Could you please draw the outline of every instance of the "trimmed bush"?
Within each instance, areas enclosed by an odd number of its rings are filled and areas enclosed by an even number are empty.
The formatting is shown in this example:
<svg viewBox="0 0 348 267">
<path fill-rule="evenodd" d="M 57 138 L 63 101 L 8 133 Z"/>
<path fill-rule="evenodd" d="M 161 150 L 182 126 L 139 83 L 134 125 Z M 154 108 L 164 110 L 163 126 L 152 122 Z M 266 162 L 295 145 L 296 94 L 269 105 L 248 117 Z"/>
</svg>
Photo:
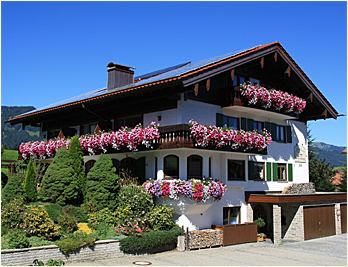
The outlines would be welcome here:
<svg viewBox="0 0 348 267">
<path fill-rule="evenodd" d="M 53 201 L 51 202 L 57 203 L 63 206 L 67 204 L 75 204 L 78 202 L 79 192 L 77 176 L 73 168 L 73 162 L 65 146 L 62 146 L 57 152 L 54 158 L 52 164 L 48 168 L 43 178 L 39 194 L 40 197 L 48 197 Z"/>
<path fill-rule="evenodd" d="M 79 202 L 83 204 L 83 198 L 86 193 L 86 177 L 84 169 L 84 163 L 83 154 L 78 136 L 74 136 L 71 140 L 69 147 L 69 153 L 71 158 L 73 162 L 73 168 L 77 176 L 78 183 L 79 187 Z"/>
<path fill-rule="evenodd" d="M 26 198 L 28 202 L 33 202 L 37 200 L 37 182 L 35 176 L 33 164 L 33 160 L 31 158 L 27 167 L 27 171 L 26 178 L 24 182 L 24 189 Z"/>
<path fill-rule="evenodd" d="M 113 165 L 109 155 L 101 154 L 99 158 L 89 172 L 87 176 L 87 192 L 85 198 L 85 202 L 91 201 L 96 203 L 99 209 L 108 208 L 113 211 L 117 207 L 116 199 L 119 187 L 118 183 L 119 177 L 116 173 L 116 169 Z"/>
<path fill-rule="evenodd" d="M 95 243 L 96 239 L 92 235 L 88 235 L 82 232 L 74 232 L 76 233 L 69 234 L 65 239 L 57 241 L 55 243 L 59 248 L 61 252 L 65 254 L 69 252 L 71 252 L 81 247 L 86 246 L 91 246 Z"/>
<path fill-rule="evenodd" d="M 158 248 L 165 246 L 173 245 L 177 244 L 177 238 L 181 233 L 181 227 L 175 226 L 169 231 L 152 231 L 144 233 L 140 237 L 135 235 L 133 236 L 129 236 L 126 238 L 120 240 L 120 250 L 124 252 L 135 252 L 141 250 L 146 250 Z"/>
<path fill-rule="evenodd" d="M 113 226 L 108 225 L 104 223 L 101 223 L 95 226 L 94 225 L 95 230 L 91 235 L 97 239 L 95 240 L 100 240 L 115 239 L 119 239 L 125 236 L 124 235 L 120 236 L 115 230 L 115 227 Z"/>
<path fill-rule="evenodd" d="M 11 232 L 6 235 L 2 241 L 4 241 L 4 245 L 2 244 L 1 244 L 2 249 L 10 249 L 25 248 L 29 247 L 29 240 L 24 231 L 17 229 L 12 229 Z"/>
<path fill-rule="evenodd" d="M 50 203 L 49 205 L 45 205 L 43 208 L 45 209 L 49 216 L 51 220 L 52 220 L 56 223 L 58 223 L 58 218 L 63 214 L 62 207 L 62 206 L 56 203 Z"/>
<path fill-rule="evenodd" d="M 77 230 L 78 228 L 77 224 L 77 220 L 73 217 L 66 213 L 63 213 L 58 219 L 58 224 L 61 228 L 61 230 L 60 232 L 64 234 L 71 233 Z"/>
<path fill-rule="evenodd" d="M 107 208 L 105 208 L 101 210 L 93 213 L 89 213 L 88 216 L 88 222 L 93 225 L 97 225 L 101 223 L 104 223 L 108 225 L 113 226 L 116 224 L 116 219 L 112 212 L 112 211 Z"/>
<path fill-rule="evenodd" d="M 19 198 L 25 198 L 25 194 L 23 185 L 23 181 L 15 175 L 11 177 L 9 181 L 4 188 L 2 194 L 2 196 L 6 202 L 8 202 L 14 199 Z"/>
<path fill-rule="evenodd" d="M 82 208 L 81 207 L 77 207 L 73 206 L 69 213 L 69 216 L 74 217 L 78 223 L 86 223 L 88 222 L 88 218 L 87 214 L 84 213 Z"/>
<path fill-rule="evenodd" d="M 119 192 L 117 199 L 118 202 L 118 206 L 124 209 L 124 208 L 128 207 L 132 210 L 135 215 L 144 215 L 145 213 L 150 211 L 153 207 L 154 206 L 152 196 L 146 192 L 146 191 L 142 186 L 138 186 L 134 184 L 130 184 L 128 185 L 122 186 L 122 187 Z"/>
<path fill-rule="evenodd" d="M 32 236 L 28 238 L 29 242 L 29 246 L 32 247 L 38 247 L 43 246 L 54 245 L 54 242 L 40 238 L 36 236 Z"/>
<path fill-rule="evenodd" d="M 1 208 L 1 223 L 2 229 L 4 225 L 4 227 L 13 228 L 19 228 L 20 226 L 23 222 L 23 216 L 24 212 L 26 209 L 23 198 L 18 198 L 20 199 L 14 199 L 13 201 L 3 204 Z"/>
<path fill-rule="evenodd" d="M 172 228 L 175 224 L 172 219 L 172 208 L 167 206 L 168 205 L 156 205 L 153 209 L 153 210 L 146 214 L 146 216 L 151 228 L 154 230 L 168 230 Z"/>
<path fill-rule="evenodd" d="M 117 208 L 114 213 L 113 213 L 116 219 L 116 221 L 118 224 L 122 224 L 125 220 L 133 217 L 134 216 L 133 212 L 130 207 L 126 206 L 127 207 L 117 207 Z"/>
</svg>

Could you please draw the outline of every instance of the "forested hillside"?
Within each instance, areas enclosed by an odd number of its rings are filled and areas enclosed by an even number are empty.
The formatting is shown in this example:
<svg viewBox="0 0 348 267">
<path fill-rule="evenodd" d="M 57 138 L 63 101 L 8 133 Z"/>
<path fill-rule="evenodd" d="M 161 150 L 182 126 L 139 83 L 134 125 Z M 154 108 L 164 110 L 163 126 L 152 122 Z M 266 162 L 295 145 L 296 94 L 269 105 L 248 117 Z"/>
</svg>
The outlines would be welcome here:
<svg viewBox="0 0 348 267">
<path fill-rule="evenodd" d="M 37 127 L 26 126 L 25 130 L 22 130 L 22 126 L 23 125 L 19 124 L 12 126 L 9 123 L 4 123 L 9 119 L 14 117 L 18 115 L 35 109 L 34 107 L 30 106 L 15 106 L 11 107 L 5 106 L 1 106 L 1 144 L 6 146 L 11 149 L 12 148 L 17 147 L 23 142 L 39 140 L 39 128 Z"/>
<path fill-rule="evenodd" d="M 321 142 L 313 142 L 314 151 L 318 153 L 319 159 L 325 159 L 328 164 L 329 162 L 331 166 L 336 167 L 344 166 L 344 161 L 345 163 L 347 159 L 346 154 L 342 154 L 342 152 L 345 148 L 346 147 L 332 145 Z"/>
</svg>

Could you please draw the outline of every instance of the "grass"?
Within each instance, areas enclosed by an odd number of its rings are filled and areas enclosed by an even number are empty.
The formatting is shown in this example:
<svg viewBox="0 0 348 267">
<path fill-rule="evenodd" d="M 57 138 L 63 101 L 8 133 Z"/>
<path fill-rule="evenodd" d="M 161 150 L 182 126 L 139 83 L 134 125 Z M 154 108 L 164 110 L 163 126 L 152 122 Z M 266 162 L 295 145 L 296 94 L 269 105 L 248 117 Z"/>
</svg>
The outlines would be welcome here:
<svg viewBox="0 0 348 267">
<path fill-rule="evenodd" d="M 337 171 L 345 171 L 345 167 L 336 167 L 332 170 Z"/>
<path fill-rule="evenodd" d="M 16 150 L 9 150 L 5 149 L 4 152 L 1 157 L 2 160 L 17 160 L 18 158 L 18 151 Z"/>
<path fill-rule="evenodd" d="M 35 136 L 39 137 L 39 131 L 35 132 L 31 131 L 27 131 L 30 136 Z"/>
</svg>

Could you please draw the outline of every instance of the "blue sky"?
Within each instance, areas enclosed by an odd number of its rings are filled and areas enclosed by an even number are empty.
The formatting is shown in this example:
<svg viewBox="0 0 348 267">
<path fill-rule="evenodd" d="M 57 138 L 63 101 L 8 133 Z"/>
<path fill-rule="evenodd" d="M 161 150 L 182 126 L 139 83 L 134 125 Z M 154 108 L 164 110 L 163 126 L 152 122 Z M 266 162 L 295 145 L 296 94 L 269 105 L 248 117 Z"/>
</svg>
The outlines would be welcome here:
<svg viewBox="0 0 348 267">
<path fill-rule="evenodd" d="M 1 2 L 1 105 L 12 106 L 33 106 L 38 108 L 96 89 L 106 87 L 106 66 L 110 61 L 134 67 L 136 76 L 162 68 L 190 61 L 196 61 L 263 44 L 279 41 L 302 69 L 340 114 L 347 114 L 347 2 L 272 2 Z M 347 146 L 347 117 L 340 117 L 336 120 L 332 119 L 308 122 L 316 141 L 342 146 Z"/>
</svg>

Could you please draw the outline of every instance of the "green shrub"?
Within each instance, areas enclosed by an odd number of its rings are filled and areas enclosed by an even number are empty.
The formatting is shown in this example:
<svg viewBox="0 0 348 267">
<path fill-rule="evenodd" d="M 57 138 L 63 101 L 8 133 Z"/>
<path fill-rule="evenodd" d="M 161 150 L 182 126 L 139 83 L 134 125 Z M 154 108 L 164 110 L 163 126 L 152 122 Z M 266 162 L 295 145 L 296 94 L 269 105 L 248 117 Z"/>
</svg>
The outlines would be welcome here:
<svg viewBox="0 0 348 267">
<path fill-rule="evenodd" d="M 69 153 L 71 158 L 73 162 L 73 168 L 77 176 L 77 178 L 79 186 L 79 202 L 83 204 L 83 198 L 86 193 L 86 177 L 84 169 L 84 160 L 80 142 L 78 136 L 74 136 L 71 140 L 69 147 Z"/>
<path fill-rule="evenodd" d="M 56 266 L 65 265 L 64 261 L 60 260 L 59 262 L 55 260 L 51 259 L 48 260 L 46 264 L 45 264 L 40 260 L 36 259 L 33 262 L 35 267 L 36 266 L 45 266 L 43 265 L 50 266 Z"/>
<path fill-rule="evenodd" d="M 111 226 L 104 223 L 101 223 L 97 225 L 96 224 L 94 228 L 95 230 L 91 235 L 96 238 L 96 240 L 118 239 L 119 239 L 125 236 L 123 235 L 121 235 L 116 232 L 114 226 Z"/>
<path fill-rule="evenodd" d="M 70 214 L 64 213 L 58 218 L 58 224 L 61 228 L 61 230 L 60 232 L 64 234 L 71 233 L 77 230 L 78 228 L 77 223 L 77 219 L 76 221 L 75 217 L 68 215 Z"/>
<path fill-rule="evenodd" d="M 5 242 L 4 247 L 7 243 L 8 248 L 11 249 L 24 248 L 28 248 L 29 246 L 29 240 L 24 231 L 19 229 L 13 229 L 5 236 L 4 240 Z"/>
<path fill-rule="evenodd" d="M 159 248 L 163 246 L 173 245 L 177 244 L 177 238 L 181 232 L 181 227 L 175 226 L 169 231 L 152 231 L 144 233 L 141 237 L 135 235 L 126 237 L 126 238 L 120 240 L 120 250 L 124 252 L 132 252 L 141 250 L 145 250 Z"/>
<path fill-rule="evenodd" d="M 150 230 L 147 226 L 147 219 L 145 218 L 136 218 L 138 217 L 134 218 L 125 219 L 123 224 L 119 224 L 118 227 L 118 229 L 116 229 L 117 233 L 121 232 L 123 234 L 127 236 L 129 235 L 133 235 L 142 236 L 142 235 L 144 232 L 148 232 Z"/>
<path fill-rule="evenodd" d="M 33 164 L 33 162 L 31 158 L 27 167 L 27 172 L 26 177 L 24 183 L 24 188 L 26 199 L 27 201 L 32 202 L 36 201 L 37 199 L 37 182 L 35 176 Z"/>
<path fill-rule="evenodd" d="M 122 187 L 119 192 L 117 199 L 118 203 L 118 206 L 122 208 L 128 207 L 132 210 L 135 215 L 144 215 L 145 213 L 150 211 L 153 207 L 153 200 L 151 195 L 147 193 L 145 189 L 141 186 L 138 186 L 134 184 L 131 184 L 123 186 Z"/>
<path fill-rule="evenodd" d="M 53 201 L 51 202 L 57 203 L 63 206 L 67 204 L 77 204 L 79 196 L 79 192 L 77 176 L 73 168 L 73 162 L 65 146 L 62 146 L 57 152 L 53 160 L 52 164 L 48 167 L 46 172 L 43 178 L 39 192 L 39 197 L 48 197 Z"/>
<path fill-rule="evenodd" d="M 29 246 L 32 247 L 38 247 L 43 246 L 54 245 L 54 242 L 40 238 L 36 236 L 32 236 L 28 238 L 29 242 Z"/>
<path fill-rule="evenodd" d="M 88 173 L 87 178 L 86 189 L 85 202 L 91 201 L 96 203 L 99 209 L 108 208 L 113 211 L 117 207 L 116 199 L 119 187 L 118 183 L 119 177 L 116 173 L 116 169 L 114 167 L 109 155 L 101 154 L 99 158 L 91 169 Z"/>
<path fill-rule="evenodd" d="M 153 210 L 147 213 L 146 216 L 150 225 L 151 229 L 156 230 L 168 230 L 172 228 L 175 224 L 172 219 L 172 208 L 167 206 L 168 205 L 156 205 L 153 209 Z"/>
<path fill-rule="evenodd" d="M 23 228 L 26 233 L 31 236 L 36 235 L 36 236 L 44 238 L 48 240 L 54 240 L 59 238 L 59 233 L 60 227 L 51 222 L 48 214 L 43 207 L 30 207 L 29 210 L 24 213 L 23 220 L 24 221 Z"/>
<path fill-rule="evenodd" d="M 8 202 L 14 199 L 23 198 L 24 200 L 25 196 L 23 184 L 23 181 L 15 175 L 11 177 L 9 181 L 4 188 L 2 194 L 2 196 L 6 202 Z"/>
<path fill-rule="evenodd" d="M 52 220 L 56 223 L 58 223 L 58 218 L 63 214 L 62 207 L 62 206 L 56 203 L 50 203 L 49 205 L 45 205 L 43 208 L 45 209 L 49 216 L 51 220 Z"/>
<path fill-rule="evenodd" d="M 75 207 L 74 205 L 70 211 L 69 215 L 75 218 L 78 223 L 86 223 L 88 222 L 88 218 L 87 214 L 84 213 L 82 208 L 80 207 Z"/>
<path fill-rule="evenodd" d="M 133 217 L 134 216 L 133 212 L 130 207 L 126 206 L 127 207 L 117 207 L 117 208 L 113 214 L 115 216 L 117 224 L 122 224 L 125 220 Z"/>
<path fill-rule="evenodd" d="M 59 247 L 60 251 L 64 253 L 65 254 L 72 251 L 84 246 L 91 246 L 95 243 L 96 239 L 92 235 L 88 235 L 82 232 L 76 232 L 71 234 L 70 234 L 64 239 L 55 242 L 55 244 Z"/>
<path fill-rule="evenodd" d="M 8 203 L 3 204 L 1 208 L 2 208 L 1 215 L 1 224 L 2 228 L 4 226 L 10 228 L 19 228 L 20 226 L 23 222 L 23 216 L 24 212 L 26 209 L 23 198 L 18 198 L 20 199 L 15 199 L 12 201 Z"/>
<path fill-rule="evenodd" d="M 96 224 L 104 223 L 108 225 L 112 226 L 116 225 L 116 219 L 112 212 L 107 208 L 105 208 L 101 210 L 96 212 L 90 213 L 88 215 L 88 222 L 93 225 L 98 225 Z"/>
<path fill-rule="evenodd" d="M 98 207 L 96 203 L 92 201 L 88 201 L 90 202 L 85 202 L 85 203 L 81 205 L 81 207 L 84 213 L 86 214 L 98 211 Z"/>
</svg>

